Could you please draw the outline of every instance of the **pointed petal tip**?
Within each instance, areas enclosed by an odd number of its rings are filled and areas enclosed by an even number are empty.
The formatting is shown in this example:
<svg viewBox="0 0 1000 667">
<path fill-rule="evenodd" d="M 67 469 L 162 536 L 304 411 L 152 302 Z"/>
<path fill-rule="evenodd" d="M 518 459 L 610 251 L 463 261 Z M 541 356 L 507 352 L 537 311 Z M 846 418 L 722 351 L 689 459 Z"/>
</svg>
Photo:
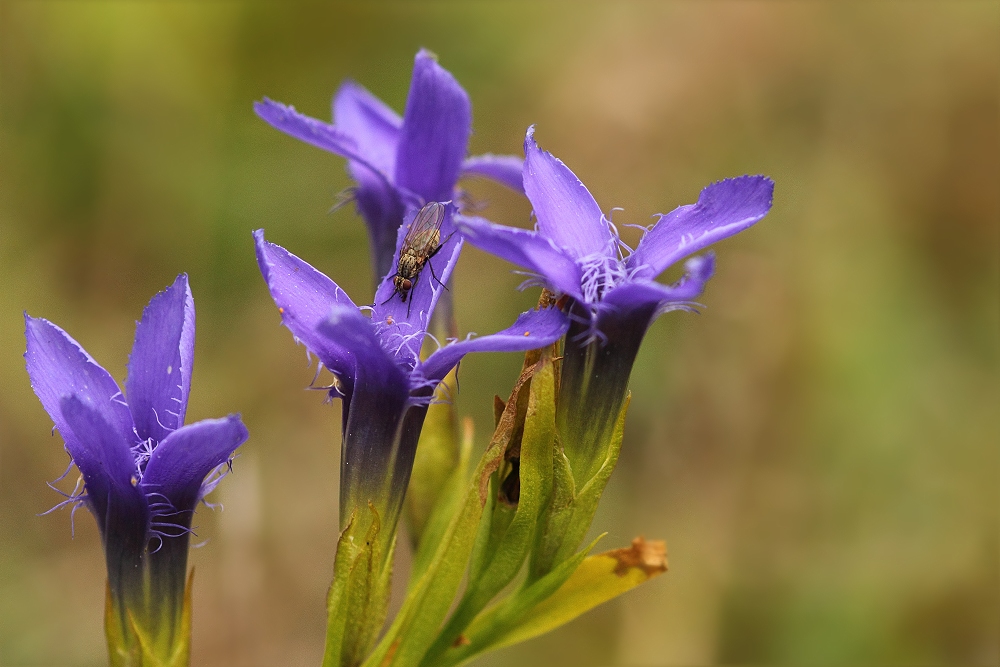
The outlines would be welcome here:
<svg viewBox="0 0 1000 667">
<path fill-rule="evenodd" d="M 765 214 L 772 207 L 775 184 L 770 177 L 763 175 L 745 175 L 727 178 L 714 182 L 702 189 L 699 198 L 699 203 L 706 201 L 718 200 L 722 198 L 736 198 L 743 199 L 749 207 L 755 207 Z"/>
<path fill-rule="evenodd" d="M 45 329 L 65 333 L 56 325 L 41 317 L 37 318 L 31 316 L 24 310 L 25 326 L 26 349 L 23 356 L 27 361 L 29 355 L 32 351 L 33 345 L 37 344 L 37 340 Z"/>
<path fill-rule="evenodd" d="M 746 187 L 759 189 L 763 192 L 773 192 L 775 184 L 772 178 L 762 174 L 746 174 L 740 176 L 725 178 L 711 185 L 727 184 L 736 185 L 742 187 Z"/>
<path fill-rule="evenodd" d="M 365 87 L 353 79 L 351 78 L 346 78 L 341 81 L 334 95 L 335 98 L 344 93 L 362 92 L 369 93 Z"/>
<path fill-rule="evenodd" d="M 418 52 L 415 57 L 415 62 L 426 61 L 428 60 L 437 63 L 439 59 L 436 53 L 426 48 L 422 47 Z"/>
<path fill-rule="evenodd" d="M 278 129 L 294 135 L 281 125 L 286 121 L 293 120 L 299 115 L 294 106 L 281 103 L 265 97 L 260 101 L 253 102 L 253 108 L 256 115 L 263 120 Z"/>
<path fill-rule="evenodd" d="M 236 428 L 237 439 L 240 441 L 237 447 L 242 445 L 249 437 L 249 431 L 242 420 L 242 413 L 231 413 L 224 418 L 230 426 L 232 426 Z"/>
<path fill-rule="evenodd" d="M 310 141 L 307 137 L 297 135 L 304 132 L 301 128 L 291 127 L 286 127 L 285 123 L 313 123 L 319 127 L 327 124 L 303 115 L 293 105 L 285 104 L 265 97 L 260 101 L 255 101 L 253 105 L 256 115 L 277 129 L 297 137 L 305 141 Z M 317 132 L 313 128 L 312 133 Z"/>
<path fill-rule="evenodd" d="M 255 252 L 257 257 L 258 265 L 266 281 L 268 278 L 268 270 L 267 266 L 270 262 L 270 253 L 273 248 L 280 247 L 266 240 L 265 235 L 265 230 L 262 228 L 252 232 L 255 244 Z"/>
<path fill-rule="evenodd" d="M 288 108 L 284 105 L 266 97 L 261 100 L 253 102 L 254 113 L 264 120 L 268 121 L 268 114 L 282 111 Z"/>
<path fill-rule="evenodd" d="M 534 126 L 530 126 L 527 132 L 524 147 L 523 184 L 525 193 L 532 205 L 539 231 L 577 259 L 600 253 L 608 256 L 617 247 L 606 217 L 593 196 L 580 179 L 562 160 L 538 146 L 534 139 Z"/>
<path fill-rule="evenodd" d="M 686 261 L 685 266 L 686 272 L 693 278 L 702 282 L 707 282 L 714 275 L 716 254 L 711 250 L 703 254 L 692 257 Z"/>
<path fill-rule="evenodd" d="M 195 326 L 195 313 L 194 302 L 187 274 L 181 272 L 171 284 L 153 296 L 143 310 L 141 318 L 137 323 L 133 345 L 127 365 L 128 370 L 125 389 L 133 419 L 141 439 L 153 438 L 158 441 L 183 424 L 190 387 L 193 365 Z"/>
<path fill-rule="evenodd" d="M 26 332 L 29 348 L 33 340 L 46 334 L 53 334 L 60 338 L 70 342 L 73 346 L 78 348 L 83 352 L 83 348 L 62 328 L 47 319 L 40 317 L 33 317 L 24 311 Z M 86 354 L 89 360 L 94 361 Z"/>
<path fill-rule="evenodd" d="M 185 301 L 191 300 L 192 296 L 188 274 L 183 272 L 178 274 L 173 282 L 153 297 L 154 299 L 161 294 L 173 293 L 174 291 L 181 290 L 185 293 Z M 189 305 L 193 308 L 193 303 Z M 152 298 L 150 302 L 152 304 Z"/>
<path fill-rule="evenodd" d="M 534 136 L 536 128 L 536 124 L 532 124 L 527 129 L 523 146 L 526 159 L 531 152 L 540 150 Z M 524 169 L 527 170 L 527 158 L 524 164 Z"/>
<path fill-rule="evenodd" d="M 146 320 L 152 311 L 151 309 L 163 308 L 168 312 L 173 305 L 169 300 L 176 292 L 181 291 L 185 294 L 181 304 L 182 311 L 194 310 L 193 297 L 190 286 L 189 278 L 187 272 L 181 272 L 172 283 L 154 295 L 143 309 L 143 313 L 142 320 Z M 162 299 L 163 306 L 159 305 Z"/>
</svg>

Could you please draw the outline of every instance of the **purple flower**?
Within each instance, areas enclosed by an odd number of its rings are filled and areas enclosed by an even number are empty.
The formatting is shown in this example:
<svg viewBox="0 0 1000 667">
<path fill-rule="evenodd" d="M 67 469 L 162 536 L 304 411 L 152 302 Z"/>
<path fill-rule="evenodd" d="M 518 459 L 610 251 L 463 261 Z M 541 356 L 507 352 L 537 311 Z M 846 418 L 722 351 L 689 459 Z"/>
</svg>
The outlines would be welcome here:
<svg viewBox="0 0 1000 667">
<path fill-rule="evenodd" d="M 565 435 L 567 428 L 575 434 L 573 449 L 566 449 L 579 484 L 592 476 L 603 460 L 597 449 L 622 406 L 631 368 L 646 329 L 658 315 L 670 310 L 691 308 L 713 272 L 714 260 L 712 253 L 687 260 L 685 276 L 672 285 L 662 285 L 654 279 L 671 265 L 713 243 L 744 230 L 763 218 L 772 206 L 773 182 L 765 176 L 746 176 L 724 180 L 705 187 L 695 204 L 682 206 L 663 216 L 645 232 L 634 252 L 628 254 L 615 229 L 585 186 L 564 163 L 536 145 L 531 127 L 526 136 L 523 184 L 538 223 L 535 232 L 499 226 L 478 218 L 458 217 L 455 224 L 472 244 L 528 269 L 535 276 L 532 280 L 571 297 L 570 314 L 572 322 L 565 344 L 561 389 L 560 418 Z"/>
<path fill-rule="evenodd" d="M 337 378 L 329 396 L 343 399 L 343 435 L 340 508 L 342 529 L 355 509 L 372 503 L 380 515 L 383 535 L 392 535 L 409 477 L 419 434 L 434 389 L 466 353 L 480 351 L 522 351 L 549 345 L 567 332 L 568 318 L 556 308 L 524 312 L 512 326 L 495 334 L 449 342 L 421 361 L 420 354 L 432 312 L 457 261 L 462 243 L 461 235 L 453 234 L 453 208 L 449 203 L 441 227 L 442 246 L 425 264 L 403 302 L 389 274 L 377 288 L 374 306 L 359 308 L 333 281 L 302 260 L 264 239 L 263 229 L 255 232 L 258 263 L 285 325 Z M 417 213 L 413 211 L 400 229 L 393 261 L 397 263 L 404 238 Z M 370 319 L 361 313 L 371 311 Z"/>
<path fill-rule="evenodd" d="M 351 81 L 342 84 L 333 101 L 334 125 L 299 114 L 294 108 L 266 99 L 255 104 L 255 112 L 274 127 L 305 142 L 347 158 L 349 172 L 357 183 L 353 197 L 368 226 L 377 281 L 390 271 L 397 231 L 408 208 L 419 208 L 426 202 L 451 200 L 459 177 L 463 175 L 485 176 L 521 192 L 521 160 L 513 156 L 484 155 L 465 159 L 471 130 L 471 105 L 467 94 L 450 73 L 441 67 L 432 53 L 422 49 L 416 56 L 405 112 L 402 118 L 363 87 Z"/>
<path fill-rule="evenodd" d="M 69 496 L 67 504 L 88 506 L 98 523 L 107 561 L 109 589 L 123 637 L 131 635 L 127 613 L 148 632 L 173 632 L 178 626 L 185 590 L 187 551 L 193 513 L 198 502 L 215 487 L 235 450 L 249 435 L 238 415 L 183 425 L 191 379 L 194 344 L 194 306 L 186 275 L 181 275 L 165 290 L 152 298 L 137 326 L 123 394 L 113 377 L 62 329 L 47 320 L 26 315 L 26 365 L 32 387 L 63 438 L 66 449 L 83 478 L 83 492 Z"/>
</svg>

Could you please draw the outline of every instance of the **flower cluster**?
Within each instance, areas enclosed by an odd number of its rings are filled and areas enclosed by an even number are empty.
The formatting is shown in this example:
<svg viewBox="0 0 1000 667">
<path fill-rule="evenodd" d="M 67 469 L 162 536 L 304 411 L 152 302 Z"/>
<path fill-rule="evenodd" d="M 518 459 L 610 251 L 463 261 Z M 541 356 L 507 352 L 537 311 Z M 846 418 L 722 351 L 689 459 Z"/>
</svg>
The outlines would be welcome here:
<svg viewBox="0 0 1000 667">
<path fill-rule="evenodd" d="M 697 202 L 660 216 L 631 252 L 586 187 L 561 161 L 539 148 L 530 127 L 524 144 L 525 160 L 506 156 L 465 157 L 471 119 L 468 96 L 426 50 L 417 55 L 403 118 L 355 83 L 345 83 L 333 98 L 334 124 L 306 117 L 269 99 L 254 106 L 261 118 L 294 137 L 347 158 L 358 209 L 369 228 L 377 282 L 373 305 L 359 309 L 330 279 L 256 233 L 259 264 L 286 326 L 337 378 L 331 394 L 344 400 L 339 564 L 364 560 L 344 539 L 378 543 L 381 550 L 366 557 L 379 573 L 388 556 L 432 392 L 464 353 L 475 350 L 531 350 L 557 343 L 556 352 L 530 355 L 520 384 L 505 407 L 494 437 L 504 461 L 486 469 L 492 481 L 496 510 L 482 514 L 483 533 L 502 537 L 473 556 L 464 595 L 434 642 L 421 644 L 398 629 L 419 621 L 403 612 L 369 661 L 420 659 L 426 664 L 461 660 L 478 649 L 454 647 L 482 617 L 484 607 L 510 582 L 526 558 L 531 564 L 528 581 L 558 583 L 577 552 L 617 457 L 629 375 L 644 334 L 656 316 L 674 309 L 691 309 L 714 270 L 712 254 L 688 259 L 684 277 L 670 286 L 654 281 L 668 266 L 756 223 L 770 210 L 774 183 L 762 175 L 727 179 L 704 188 Z M 539 310 L 523 314 L 513 326 L 499 334 L 446 344 L 422 360 L 419 356 L 433 311 L 458 258 L 463 239 L 530 272 L 525 286 L 544 286 L 550 295 Z M 365 657 L 381 626 L 378 585 L 343 564 L 332 588 L 326 664 L 354 664 Z M 457 177 L 470 173 L 488 176 L 528 196 L 538 225 L 533 231 L 498 225 L 458 208 Z M 411 593 L 428 627 L 444 621 L 458 582 L 442 578 L 437 615 L 428 599 Z M 545 400 L 553 410 L 553 435 L 528 447 L 526 434 L 544 412 L 536 401 Z M 428 207 L 438 207 L 439 223 L 428 233 L 420 221 L 430 215 Z M 365 637 L 347 642 L 343 627 L 368 627 Z M 559 369 L 550 393 L 541 379 L 550 367 Z M 461 549 L 446 540 L 439 547 L 454 557 Z M 357 612 L 357 592 L 362 587 L 365 611 Z M 535 483 L 527 466 L 534 465 L 543 460 Z M 514 506 L 515 519 L 505 518 L 504 504 Z M 358 523 L 366 505 L 375 518 Z"/>
<path fill-rule="evenodd" d="M 771 208 L 774 183 L 764 176 L 742 176 L 710 184 L 693 203 L 659 216 L 631 251 L 587 188 L 564 163 L 538 146 L 529 127 L 523 157 L 467 154 L 472 118 L 469 96 L 431 53 L 419 51 L 402 117 L 355 82 L 345 82 L 333 97 L 333 123 L 316 120 L 268 98 L 255 104 L 256 113 L 275 128 L 344 158 L 356 185 L 351 192 L 370 238 L 376 288 L 370 298 L 355 302 L 335 281 L 255 230 L 256 261 L 283 323 L 333 377 L 327 397 L 342 401 L 339 538 L 330 593 L 324 665 L 457 665 L 487 650 L 538 635 L 666 570 L 665 546 L 637 538 L 630 547 L 592 556 L 582 544 L 621 449 L 631 369 L 649 325 L 665 311 L 693 309 L 714 270 L 714 254 L 693 254 L 762 220 Z M 83 490 L 69 495 L 64 504 L 88 506 L 99 523 L 108 567 L 107 633 L 112 665 L 186 665 L 190 632 L 190 598 L 186 562 L 193 509 L 218 482 L 248 434 L 238 416 L 184 425 L 193 358 L 194 308 L 185 275 L 151 300 L 138 324 L 124 394 L 112 377 L 57 325 L 26 316 L 27 368 L 33 388 L 61 434 L 83 481 Z M 521 267 L 529 276 L 523 287 L 544 287 L 538 305 L 495 334 L 456 336 L 448 287 L 465 241 Z M 507 401 L 495 399 L 496 429 L 476 469 L 470 470 L 471 434 L 460 441 L 448 395 L 457 390 L 454 374 L 466 353 L 525 352 L 525 366 Z M 463 208 L 460 176 L 486 176 L 528 197 L 537 223 L 533 230 L 498 225 Z M 386 629 L 392 562 L 407 494 L 421 496 L 422 514 L 405 519 L 416 551 L 403 607 Z M 668 267 L 688 257 L 683 277 L 669 286 L 655 281 Z"/>
</svg>

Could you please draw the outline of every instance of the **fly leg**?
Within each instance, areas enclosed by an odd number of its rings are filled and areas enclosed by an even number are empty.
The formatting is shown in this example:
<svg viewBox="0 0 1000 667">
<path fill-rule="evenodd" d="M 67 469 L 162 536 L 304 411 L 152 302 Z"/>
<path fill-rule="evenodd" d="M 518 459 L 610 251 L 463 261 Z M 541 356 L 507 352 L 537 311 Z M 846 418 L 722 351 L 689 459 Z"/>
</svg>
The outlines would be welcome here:
<svg viewBox="0 0 1000 667">
<path fill-rule="evenodd" d="M 428 258 L 427 265 L 430 269 L 433 279 L 443 288 L 447 291 L 450 291 L 448 287 L 438 279 L 434 270 L 432 262 Z"/>
<path fill-rule="evenodd" d="M 380 304 L 378 305 L 384 305 L 390 301 L 399 293 L 400 293 L 398 288 L 396 287 L 395 286 L 393 291 L 387 299 Z M 392 277 L 394 278 L 399 275 L 398 274 L 397 272 L 397 275 Z M 404 299 L 405 301 L 405 297 L 403 297 Z"/>
<path fill-rule="evenodd" d="M 437 283 L 446 290 L 450 291 L 444 283 L 438 279 L 434 270 L 432 262 L 430 261 L 441 249 L 448 242 L 455 232 L 454 231 L 446 237 L 444 241 L 440 243 L 427 255 L 426 262 L 427 266 L 430 268 L 432 276 Z"/>
</svg>

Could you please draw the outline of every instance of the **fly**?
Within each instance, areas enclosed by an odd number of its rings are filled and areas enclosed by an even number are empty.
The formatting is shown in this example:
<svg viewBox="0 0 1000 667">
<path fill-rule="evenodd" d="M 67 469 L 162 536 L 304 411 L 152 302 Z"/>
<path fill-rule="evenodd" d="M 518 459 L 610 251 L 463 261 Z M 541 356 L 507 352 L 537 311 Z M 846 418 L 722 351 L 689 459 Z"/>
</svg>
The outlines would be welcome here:
<svg viewBox="0 0 1000 667">
<path fill-rule="evenodd" d="M 437 202 L 431 202 L 422 207 L 418 212 L 410 226 L 402 242 L 396 273 L 392 277 L 393 293 L 384 303 L 386 303 L 398 294 L 402 302 L 407 302 L 425 265 L 430 266 L 432 276 L 439 282 L 429 261 L 442 247 L 440 232 L 446 210 L 445 205 Z M 409 315 L 409 303 L 406 315 Z"/>
</svg>

